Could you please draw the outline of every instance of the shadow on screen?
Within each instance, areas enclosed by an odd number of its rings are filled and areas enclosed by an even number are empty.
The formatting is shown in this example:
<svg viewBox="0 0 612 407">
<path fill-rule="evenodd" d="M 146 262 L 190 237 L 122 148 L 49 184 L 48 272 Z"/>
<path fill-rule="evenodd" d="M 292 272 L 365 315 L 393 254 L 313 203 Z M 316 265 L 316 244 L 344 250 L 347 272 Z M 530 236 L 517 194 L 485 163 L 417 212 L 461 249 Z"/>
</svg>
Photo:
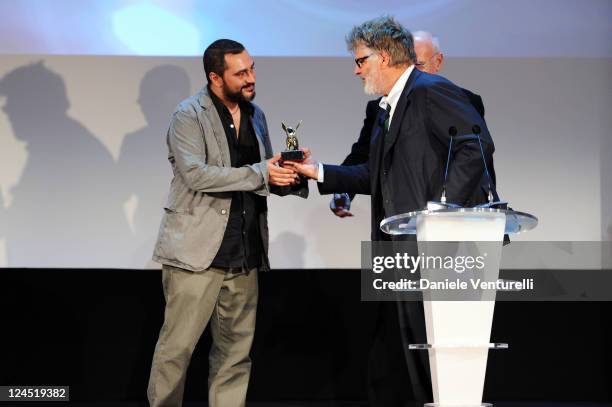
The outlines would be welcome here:
<svg viewBox="0 0 612 407">
<path fill-rule="evenodd" d="M 118 187 L 122 181 L 111 155 L 105 146 L 86 128 L 67 114 L 69 103 L 63 78 L 40 62 L 15 69 L 0 79 L 0 95 L 7 97 L 4 109 L 16 138 L 26 143 L 27 161 L 18 183 L 12 190 L 13 202 L 4 211 L 3 233 L 7 243 L 8 267 L 104 267 L 119 263 L 118 257 L 125 252 L 125 245 L 129 237 L 129 231 L 122 210 Z"/>
<path fill-rule="evenodd" d="M 290 232 L 283 232 L 270 242 L 269 249 L 269 256 L 273 256 L 275 260 L 271 267 L 276 269 L 275 264 L 279 264 L 280 268 L 285 268 L 291 264 L 291 268 L 300 269 L 305 267 L 304 254 L 306 251 L 305 244 L 305 240 L 303 236 Z"/>
</svg>

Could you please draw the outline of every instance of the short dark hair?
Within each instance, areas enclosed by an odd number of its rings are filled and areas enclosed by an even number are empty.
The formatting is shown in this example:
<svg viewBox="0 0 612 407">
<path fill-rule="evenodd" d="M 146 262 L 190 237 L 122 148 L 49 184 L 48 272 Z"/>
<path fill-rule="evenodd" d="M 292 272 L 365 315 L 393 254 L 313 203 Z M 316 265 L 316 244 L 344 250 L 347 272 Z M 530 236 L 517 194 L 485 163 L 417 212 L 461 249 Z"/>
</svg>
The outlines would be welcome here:
<svg viewBox="0 0 612 407">
<path fill-rule="evenodd" d="M 215 41 L 206 48 L 203 57 L 203 64 L 206 77 L 208 82 L 210 82 L 209 74 L 213 72 L 220 76 L 222 76 L 226 68 L 225 57 L 226 54 L 238 54 L 244 51 L 245 47 L 240 43 L 236 41 L 228 39 L 220 39 Z"/>
<path fill-rule="evenodd" d="M 416 55 L 414 49 L 414 42 L 412 34 L 399 23 L 389 16 L 384 16 L 366 22 L 353 28 L 346 38 L 346 40 L 349 51 L 354 51 L 359 45 L 363 45 L 375 51 L 386 51 L 390 56 L 390 64 L 393 66 L 414 63 L 416 62 Z"/>
</svg>

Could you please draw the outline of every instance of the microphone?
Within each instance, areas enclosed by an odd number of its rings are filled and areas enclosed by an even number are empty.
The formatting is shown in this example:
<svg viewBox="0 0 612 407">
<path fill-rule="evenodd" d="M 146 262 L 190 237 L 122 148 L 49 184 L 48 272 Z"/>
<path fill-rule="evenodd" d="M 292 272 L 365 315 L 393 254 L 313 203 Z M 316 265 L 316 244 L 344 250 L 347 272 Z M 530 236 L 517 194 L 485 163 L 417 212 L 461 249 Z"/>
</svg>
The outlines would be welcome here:
<svg viewBox="0 0 612 407">
<path fill-rule="evenodd" d="M 453 140 L 457 133 L 457 128 L 454 126 L 450 126 L 448 132 L 449 132 L 450 140 L 446 164 L 445 168 L 444 181 L 442 189 L 442 193 L 440 201 L 444 204 L 446 203 L 446 184 L 451 155 Z"/>
<path fill-rule="evenodd" d="M 492 191 L 492 179 L 488 170 L 488 168 L 482 145 L 481 136 L 480 138 L 481 129 L 479 125 L 476 124 L 472 126 L 472 132 L 477 136 L 480 148 L 482 158 L 484 166 L 485 173 L 488 179 L 488 198 L 489 204 L 492 204 L 494 199 Z"/>
</svg>

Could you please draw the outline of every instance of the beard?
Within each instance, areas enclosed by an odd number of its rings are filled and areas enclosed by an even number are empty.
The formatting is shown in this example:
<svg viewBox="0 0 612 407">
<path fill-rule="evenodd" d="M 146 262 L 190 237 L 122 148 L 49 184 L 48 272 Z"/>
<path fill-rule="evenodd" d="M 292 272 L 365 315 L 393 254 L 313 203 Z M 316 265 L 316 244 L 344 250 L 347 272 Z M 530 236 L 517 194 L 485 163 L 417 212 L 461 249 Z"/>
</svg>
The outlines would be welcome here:
<svg viewBox="0 0 612 407">
<path fill-rule="evenodd" d="M 225 82 L 223 84 L 223 89 L 224 95 L 226 99 L 236 103 L 246 102 L 250 102 L 254 99 L 256 94 L 254 90 L 251 95 L 247 95 L 243 93 L 243 89 L 253 86 L 253 90 L 255 85 L 247 85 L 243 87 L 237 91 L 233 91 L 229 88 Z"/>
<path fill-rule="evenodd" d="M 364 92 L 369 95 L 376 95 L 382 93 L 382 77 L 378 66 L 373 66 L 370 71 L 368 75 L 364 79 Z"/>
</svg>

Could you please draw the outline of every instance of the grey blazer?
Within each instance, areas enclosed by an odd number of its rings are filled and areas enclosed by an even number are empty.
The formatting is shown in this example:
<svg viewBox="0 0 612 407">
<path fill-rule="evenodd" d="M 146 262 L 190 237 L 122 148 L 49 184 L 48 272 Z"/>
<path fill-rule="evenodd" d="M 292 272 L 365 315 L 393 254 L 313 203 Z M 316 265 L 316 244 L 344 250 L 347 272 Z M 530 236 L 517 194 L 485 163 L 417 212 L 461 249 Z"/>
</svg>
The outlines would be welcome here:
<svg viewBox="0 0 612 407">
<path fill-rule="evenodd" d="M 308 194 L 307 182 L 297 188 L 275 188 L 268 185 L 267 159 L 273 156 L 265 115 L 260 108 L 253 104 L 254 112 L 251 121 L 259 143 L 261 162 L 238 168 L 231 168 L 229 148 L 223 126 L 206 87 L 180 103 L 173 115 L 167 135 L 168 157 L 174 173 L 153 256 L 153 261 L 194 271 L 202 271 L 209 267 L 220 247 L 228 221 L 233 191 L 249 191 L 262 196 L 268 196 L 271 192 L 281 195 L 293 194 L 306 198 Z M 258 219 L 264 247 L 262 269 L 270 268 L 267 256 L 268 240 L 267 211 Z"/>
</svg>

